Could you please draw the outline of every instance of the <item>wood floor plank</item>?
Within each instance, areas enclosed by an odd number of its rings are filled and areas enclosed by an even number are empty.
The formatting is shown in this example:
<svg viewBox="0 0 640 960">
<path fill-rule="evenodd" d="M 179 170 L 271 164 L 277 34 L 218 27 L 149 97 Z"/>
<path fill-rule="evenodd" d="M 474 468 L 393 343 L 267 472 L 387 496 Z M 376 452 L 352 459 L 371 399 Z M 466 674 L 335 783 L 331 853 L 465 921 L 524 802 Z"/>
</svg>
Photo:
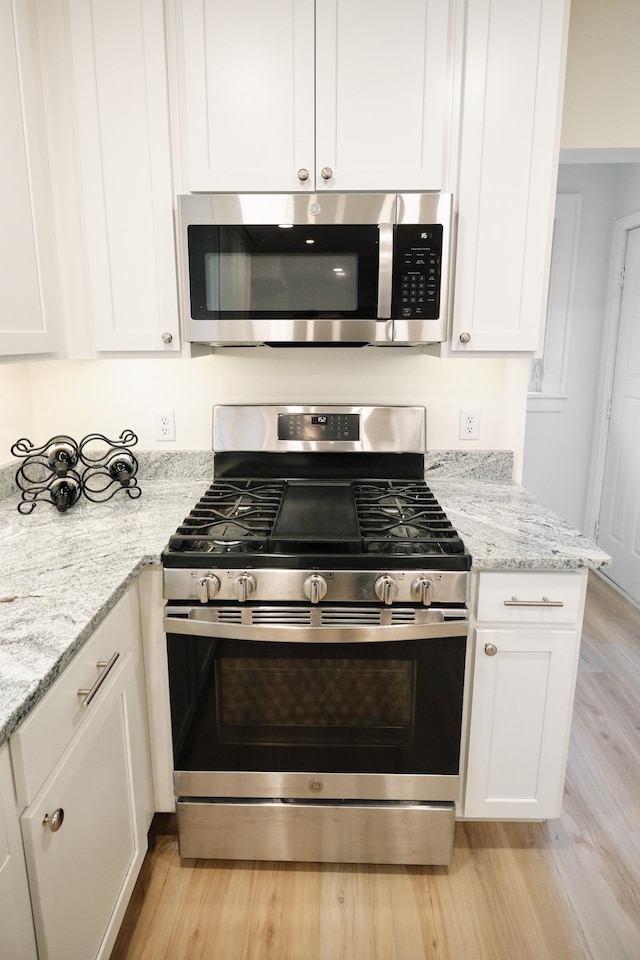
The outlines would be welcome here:
<svg viewBox="0 0 640 960">
<path fill-rule="evenodd" d="M 179 860 L 174 818 L 156 818 L 149 852 L 110 960 L 353 960 L 640 960 L 640 612 L 600 577 L 590 576 L 562 817 L 545 823 L 457 823 L 455 857 L 451 867 L 391 867 Z"/>
</svg>

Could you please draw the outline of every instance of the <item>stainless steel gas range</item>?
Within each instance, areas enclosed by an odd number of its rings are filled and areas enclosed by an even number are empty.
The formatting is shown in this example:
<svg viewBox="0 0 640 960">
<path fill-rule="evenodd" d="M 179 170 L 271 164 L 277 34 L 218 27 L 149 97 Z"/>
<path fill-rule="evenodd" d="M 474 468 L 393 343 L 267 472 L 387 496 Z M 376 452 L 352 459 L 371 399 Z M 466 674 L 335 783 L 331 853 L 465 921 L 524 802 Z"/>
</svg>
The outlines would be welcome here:
<svg viewBox="0 0 640 960">
<path fill-rule="evenodd" d="M 212 485 L 171 538 L 163 557 L 175 789 L 181 855 L 185 857 L 342 862 L 448 864 L 452 859 L 455 811 L 461 788 L 460 766 L 468 622 L 467 606 L 469 554 L 425 483 L 426 419 L 425 408 L 368 406 L 237 406 L 214 407 L 214 477 Z"/>
</svg>

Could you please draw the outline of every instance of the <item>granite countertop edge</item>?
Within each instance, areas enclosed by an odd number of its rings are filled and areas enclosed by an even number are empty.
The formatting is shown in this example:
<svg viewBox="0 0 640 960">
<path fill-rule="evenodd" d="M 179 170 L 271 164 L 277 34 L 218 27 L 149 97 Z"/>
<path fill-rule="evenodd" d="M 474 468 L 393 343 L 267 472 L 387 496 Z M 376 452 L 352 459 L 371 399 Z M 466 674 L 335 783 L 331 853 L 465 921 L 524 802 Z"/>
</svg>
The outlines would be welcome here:
<svg viewBox="0 0 640 960">
<path fill-rule="evenodd" d="M 15 486 L 6 480 L 7 468 L 0 468 L 0 488 L 5 473 L 4 499 L 0 499 L 0 547 L 4 560 L 0 578 L 0 747 L 36 705 L 144 568 L 161 562 L 161 552 L 171 534 L 210 484 L 211 453 L 198 451 L 148 457 L 140 472 L 141 496 L 136 501 L 119 495 L 107 503 L 95 504 L 82 500 L 65 514 L 60 514 L 49 504 L 39 504 L 29 516 L 17 512 L 19 498 Z M 427 456 L 426 480 L 472 554 L 472 570 L 574 571 L 608 566 L 608 555 L 511 480 L 512 456 L 504 451 L 479 451 L 477 456 L 446 450 Z"/>
</svg>

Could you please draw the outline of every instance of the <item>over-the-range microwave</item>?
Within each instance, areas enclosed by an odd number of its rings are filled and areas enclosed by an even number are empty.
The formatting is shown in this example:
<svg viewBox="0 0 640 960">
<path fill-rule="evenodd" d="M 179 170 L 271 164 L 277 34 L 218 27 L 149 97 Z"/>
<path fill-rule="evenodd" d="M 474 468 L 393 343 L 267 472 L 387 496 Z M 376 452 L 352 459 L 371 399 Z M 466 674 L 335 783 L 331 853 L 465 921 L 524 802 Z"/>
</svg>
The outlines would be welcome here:
<svg viewBox="0 0 640 960">
<path fill-rule="evenodd" d="M 452 195 L 436 192 L 420 194 L 193 194 L 178 197 L 179 266 L 183 336 L 187 342 L 221 345 L 325 346 L 412 345 L 446 340 L 450 283 Z"/>
</svg>

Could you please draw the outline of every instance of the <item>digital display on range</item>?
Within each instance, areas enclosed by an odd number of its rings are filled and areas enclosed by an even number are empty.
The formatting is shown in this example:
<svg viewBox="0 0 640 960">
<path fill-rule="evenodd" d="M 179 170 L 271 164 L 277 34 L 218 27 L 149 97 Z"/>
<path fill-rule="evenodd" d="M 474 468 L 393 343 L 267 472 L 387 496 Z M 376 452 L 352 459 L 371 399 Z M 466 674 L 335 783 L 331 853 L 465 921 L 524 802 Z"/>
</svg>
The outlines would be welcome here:
<svg viewBox="0 0 640 960">
<path fill-rule="evenodd" d="M 360 418 L 358 414 L 278 414 L 278 439 L 285 440 L 314 441 L 322 440 L 329 441 L 358 441 L 360 437 Z"/>
</svg>

